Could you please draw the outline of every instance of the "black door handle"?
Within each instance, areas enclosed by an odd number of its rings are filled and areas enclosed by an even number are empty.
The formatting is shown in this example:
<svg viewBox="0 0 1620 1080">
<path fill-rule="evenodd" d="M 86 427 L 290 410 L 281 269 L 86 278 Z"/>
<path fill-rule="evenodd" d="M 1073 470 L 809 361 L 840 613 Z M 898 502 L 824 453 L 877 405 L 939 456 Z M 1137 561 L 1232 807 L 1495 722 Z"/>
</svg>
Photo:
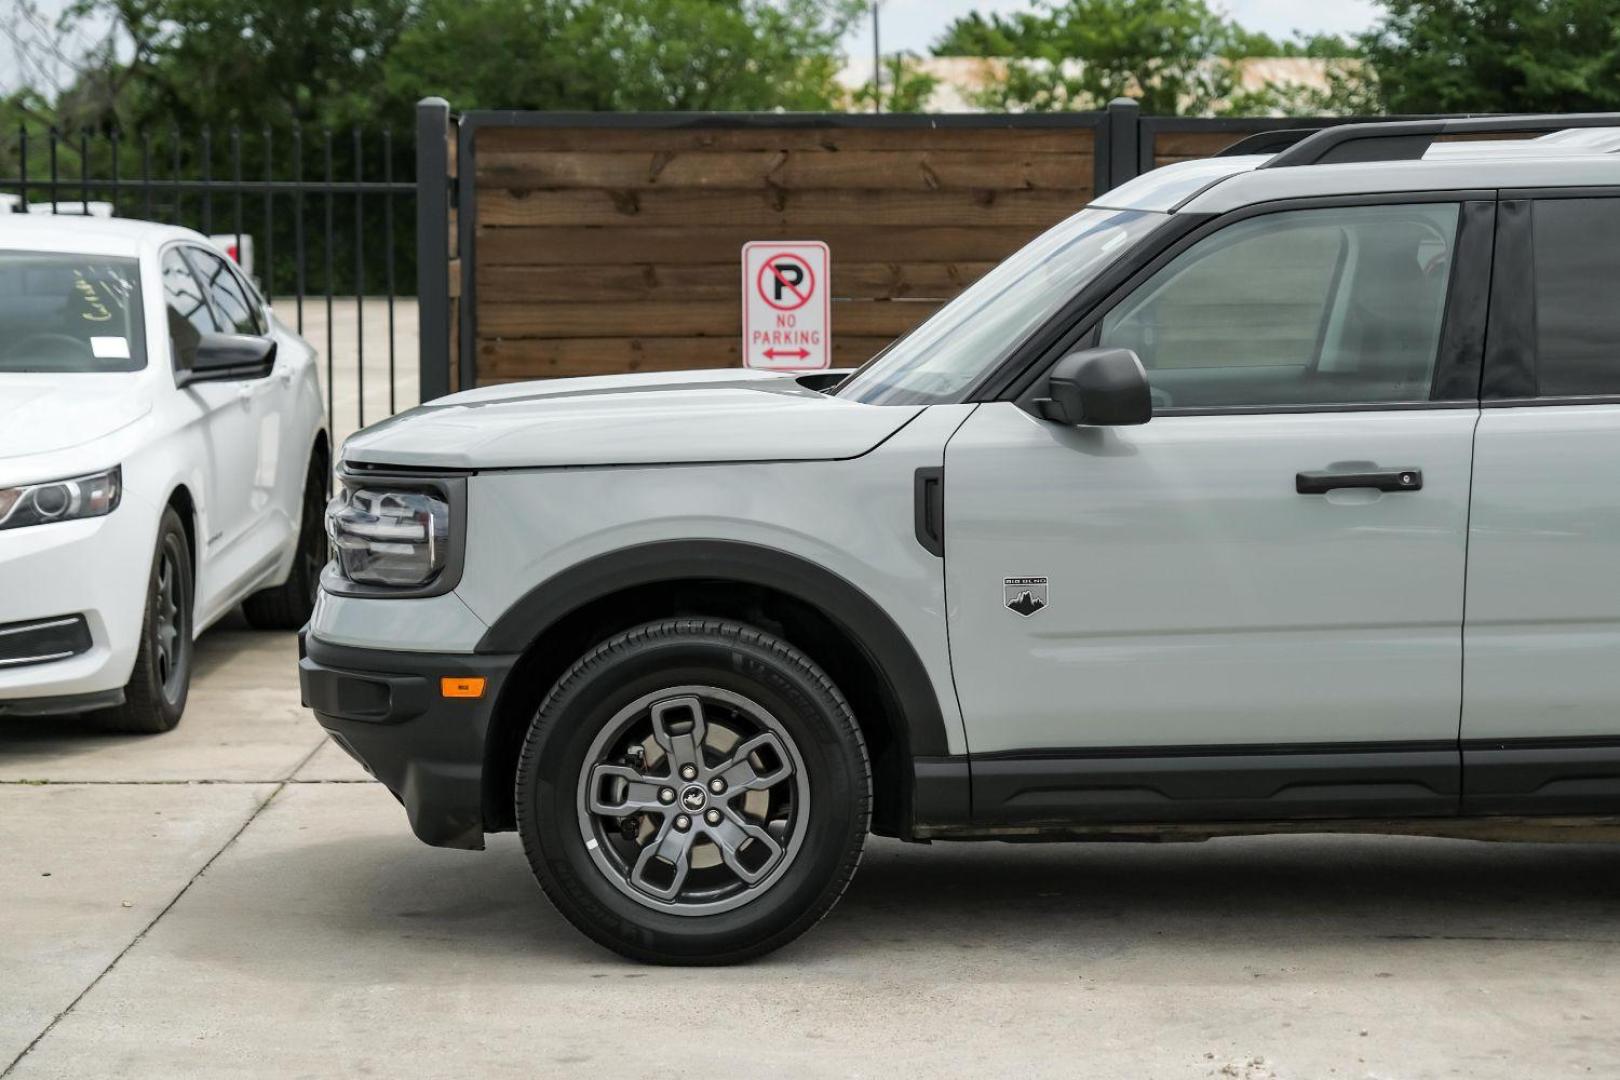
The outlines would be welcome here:
<svg viewBox="0 0 1620 1080">
<path fill-rule="evenodd" d="M 1302 494 L 1322 494 L 1338 489 L 1365 488 L 1386 492 L 1417 491 L 1422 489 L 1423 478 L 1421 469 L 1407 469 L 1300 472 L 1296 474 L 1296 492 Z"/>
</svg>

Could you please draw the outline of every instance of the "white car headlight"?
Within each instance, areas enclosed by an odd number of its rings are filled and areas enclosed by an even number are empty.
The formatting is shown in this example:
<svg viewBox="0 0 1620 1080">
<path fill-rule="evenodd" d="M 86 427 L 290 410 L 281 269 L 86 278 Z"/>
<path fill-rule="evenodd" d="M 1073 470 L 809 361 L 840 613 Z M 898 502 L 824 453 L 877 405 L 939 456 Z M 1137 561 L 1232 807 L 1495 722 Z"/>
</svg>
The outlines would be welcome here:
<svg viewBox="0 0 1620 1080">
<path fill-rule="evenodd" d="M 347 580 L 363 585 L 415 589 L 430 585 L 444 571 L 450 554 L 451 508 L 443 494 L 429 489 L 408 489 L 369 484 L 360 479 L 349 479 L 329 503 L 326 513 L 327 532 L 335 550 L 337 570 Z"/>
<path fill-rule="evenodd" d="M 103 516 L 116 509 L 121 499 L 121 467 L 115 467 L 103 472 L 66 479 L 0 489 L 0 530 L 25 527 L 62 521 Z"/>
</svg>

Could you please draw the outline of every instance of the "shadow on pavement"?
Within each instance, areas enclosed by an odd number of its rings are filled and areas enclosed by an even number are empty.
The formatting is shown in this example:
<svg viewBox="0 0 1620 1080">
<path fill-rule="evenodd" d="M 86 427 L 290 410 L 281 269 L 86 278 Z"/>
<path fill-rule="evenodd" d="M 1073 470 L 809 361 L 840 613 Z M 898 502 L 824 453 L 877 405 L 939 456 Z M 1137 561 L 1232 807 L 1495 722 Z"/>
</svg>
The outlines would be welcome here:
<svg viewBox="0 0 1620 1080">
<path fill-rule="evenodd" d="M 1210 841 L 1199 845 L 1066 845 L 940 844 L 924 847 L 875 840 L 846 897 L 822 925 L 763 963 L 870 962 L 874 951 L 908 961 L 973 951 L 1038 962 L 1057 944 L 1074 961 L 1115 955 L 1146 947 L 1188 947 L 1233 958 L 1277 947 L 1310 951 L 1317 946 L 1368 946 L 1428 941 L 1555 942 L 1580 947 L 1620 945 L 1620 849 L 1594 845 L 1502 845 L 1419 838 L 1294 836 Z M 400 814 L 400 836 L 372 834 L 323 841 L 304 835 L 302 845 L 244 858 L 229 875 L 244 886 L 234 902 L 265 907 L 252 915 L 276 922 L 296 908 L 303 925 L 283 927 L 294 938 L 340 942 L 343 950 L 409 947 L 424 964 L 519 955 L 565 963 L 608 959 L 557 916 L 534 883 L 514 837 L 491 837 L 491 850 L 481 853 L 435 851 L 415 844 Z"/>
<path fill-rule="evenodd" d="M 174 731 L 154 736 L 105 733 L 94 715 L 0 716 L 0 780 L 46 780 L 64 782 L 107 782 L 215 779 L 258 780 L 282 778 L 289 755 L 305 756 L 325 737 L 299 704 L 295 636 L 289 633 L 253 631 L 237 613 L 208 630 L 195 644 L 193 675 L 185 713 Z"/>
</svg>

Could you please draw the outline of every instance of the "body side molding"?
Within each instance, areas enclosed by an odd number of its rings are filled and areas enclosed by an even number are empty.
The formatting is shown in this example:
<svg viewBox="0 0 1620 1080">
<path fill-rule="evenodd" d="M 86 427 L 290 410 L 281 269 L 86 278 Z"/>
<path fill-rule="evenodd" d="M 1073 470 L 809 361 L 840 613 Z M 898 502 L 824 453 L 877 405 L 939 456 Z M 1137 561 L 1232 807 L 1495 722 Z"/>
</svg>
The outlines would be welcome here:
<svg viewBox="0 0 1620 1080">
<path fill-rule="evenodd" d="M 1081 824 L 1451 816 L 1459 812 L 1461 771 L 1458 746 L 1449 740 L 1386 743 L 1336 743 L 1275 745 L 1120 747 L 999 753 L 972 756 L 972 818 L 975 828 Z"/>
</svg>

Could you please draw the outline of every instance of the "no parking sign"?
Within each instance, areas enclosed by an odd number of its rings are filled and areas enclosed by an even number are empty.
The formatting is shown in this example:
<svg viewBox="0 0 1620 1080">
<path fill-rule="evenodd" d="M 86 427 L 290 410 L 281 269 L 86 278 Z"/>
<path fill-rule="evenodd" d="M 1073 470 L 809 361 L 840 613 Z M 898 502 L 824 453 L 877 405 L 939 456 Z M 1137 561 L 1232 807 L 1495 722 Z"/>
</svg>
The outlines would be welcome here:
<svg viewBox="0 0 1620 1080">
<path fill-rule="evenodd" d="M 743 247 L 743 349 L 746 367 L 786 371 L 819 370 L 831 367 L 830 314 L 830 262 L 828 245 L 817 241 L 796 242 L 750 242 Z"/>
</svg>

